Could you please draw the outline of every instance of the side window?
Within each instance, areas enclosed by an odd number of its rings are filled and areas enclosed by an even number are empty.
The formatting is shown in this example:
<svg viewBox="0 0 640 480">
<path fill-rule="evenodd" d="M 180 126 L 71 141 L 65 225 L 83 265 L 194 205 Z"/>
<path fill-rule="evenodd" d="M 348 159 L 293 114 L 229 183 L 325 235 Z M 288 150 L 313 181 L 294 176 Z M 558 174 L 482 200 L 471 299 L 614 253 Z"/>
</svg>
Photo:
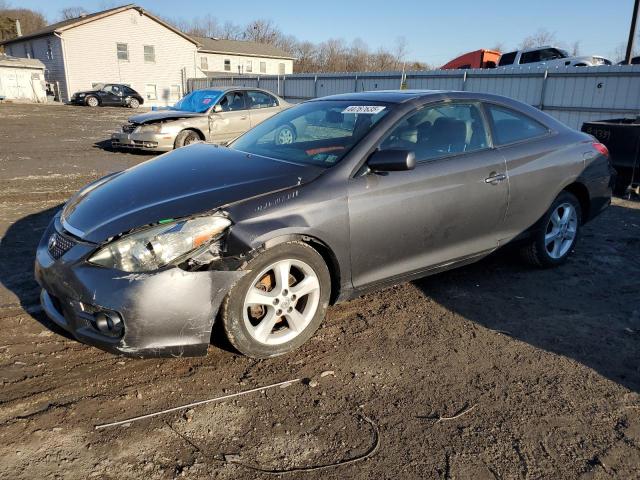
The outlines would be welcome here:
<svg viewBox="0 0 640 480">
<path fill-rule="evenodd" d="M 117 43 L 117 57 L 119 61 L 129 61 L 129 59 L 128 44 L 124 43 Z"/>
<path fill-rule="evenodd" d="M 476 151 L 487 148 L 488 142 L 484 121 L 478 107 L 474 104 L 452 103 L 425 107 L 403 120 L 393 128 L 381 143 L 380 149 L 399 149 L 410 150 L 414 152 L 418 161 L 429 160 L 450 155 Z"/>
<path fill-rule="evenodd" d="M 520 64 L 533 63 L 542 61 L 541 60 L 541 51 L 539 50 L 535 50 L 533 51 L 525 52 L 521 54 Z"/>
<path fill-rule="evenodd" d="M 136 95 L 137 93 L 132 89 L 130 87 L 124 86 L 123 88 L 125 96 L 126 95 Z"/>
<path fill-rule="evenodd" d="M 498 66 L 504 66 L 513 64 L 515 60 L 517 53 L 518 52 L 510 52 L 501 55 Z"/>
<path fill-rule="evenodd" d="M 241 91 L 232 91 L 226 93 L 219 102 L 221 107 L 224 112 L 242 110 L 246 110 L 245 99 L 245 92 Z"/>
<path fill-rule="evenodd" d="M 249 91 L 248 94 L 250 109 L 256 109 L 273 107 L 278 106 L 277 100 L 272 96 L 262 92 L 256 91 Z"/>
<path fill-rule="evenodd" d="M 510 109 L 493 105 L 486 105 L 493 123 L 494 141 L 497 145 L 502 145 L 543 136 L 548 133 L 548 129 L 537 121 L 525 115 Z"/>
</svg>

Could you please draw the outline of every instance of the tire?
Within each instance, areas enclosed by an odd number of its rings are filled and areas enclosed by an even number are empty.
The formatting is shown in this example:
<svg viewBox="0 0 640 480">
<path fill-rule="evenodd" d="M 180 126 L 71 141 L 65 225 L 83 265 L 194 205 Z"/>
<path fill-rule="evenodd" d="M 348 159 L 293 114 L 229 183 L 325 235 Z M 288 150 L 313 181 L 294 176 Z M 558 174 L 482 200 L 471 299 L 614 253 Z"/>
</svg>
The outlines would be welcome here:
<svg viewBox="0 0 640 480">
<path fill-rule="evenodd" d="M 296 138 L 296 133 L 295 128 L 292 124 L 287 124 L 282 126 L 275 132 L 274 139 L 274 143 L 277 145 L 281 145 L 290 144 L 294 142 Z"/>
<path fill-rule="evenodd" d="M 99 100 L 97 97 L 93 96 L 87 96 L 85 100 L 85 104 L 90 107 L 98 107 L 100 104 Z"/>
<path fill-rule="evenodd" d="M 198 133 L 192 130 L 182 130 L 176 137 L 174 144 L 175 149 L 194 143 L 201 140 L 201 139 Z"/>
<path fill-rule="evenodd" d="M 139 101 L 135 98 L 130 98 L 128 104 L 129 107 L 133 109 L 137 109 L 140 105 Z"/>
<path fill-rule="evenodd" d="M 330 275 L 325 261 L 315 249 L 301 242 L 294 241 L 277 245 L 250 261 L 243 269 L 250 271 L 230 291 L 223 302 L 220 316 L 225 333 L 230 343 L 241 353 L 252 358 L 267 358 L 281 355 L 297 348 L 307 341 L 316 331 L 325 317 L 331 291 Z M 277 279 L 287 277 L 288 285 Z"/>
<path fill-rule="evenodd" d="M 550 268 L 563 264 L 571 254 L 579 237 L 582 218 L 582 212 L 580 203 L 574 195 L 564 190 L 556 198 L 549 209 L 541 219 L 535 229 L 535 233 L 528 243 L 522 248 L 521 252 L 525 260 L 532 265 L 542 268 Z"/>
</svg>

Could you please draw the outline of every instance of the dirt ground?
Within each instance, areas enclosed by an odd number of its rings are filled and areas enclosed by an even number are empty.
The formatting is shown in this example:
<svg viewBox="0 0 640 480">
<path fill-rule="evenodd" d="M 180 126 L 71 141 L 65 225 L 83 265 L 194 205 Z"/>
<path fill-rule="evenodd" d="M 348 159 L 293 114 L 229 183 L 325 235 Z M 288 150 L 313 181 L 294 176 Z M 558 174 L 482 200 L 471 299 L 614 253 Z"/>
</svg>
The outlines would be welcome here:
<svg viewBox="0 0 640 480">
<path fill-rule="evenodd" d="M 138 360 L 114 356 L 65 337 L 42 314 L 32 270 L 35 247 L 50 217 L 75 190 L 98 176 L 139 163 L 151 156 L 102 150 L 101 143 L 132 111 L 121 109 L 2 104 L 0 110 L 0 411 L 0 478 L 24 479 L 214 478 L 218 479 L 293 478 L 577 479 L 640 478 L 640 204 L 615 198 L 612 208 L 585 228 L 574 256 L 561 268 L 545 271 L 528 268 L 511 251 L 502 251 L 475 265 L 395 287 L 330 308 L 326 322 L 310 342 L 292 354 L 258 362 L 212 345 L 206 358 Z M 310 380 L 117 427 L 95 430 L 96 425 L 296 378 Z"/>
</svg>

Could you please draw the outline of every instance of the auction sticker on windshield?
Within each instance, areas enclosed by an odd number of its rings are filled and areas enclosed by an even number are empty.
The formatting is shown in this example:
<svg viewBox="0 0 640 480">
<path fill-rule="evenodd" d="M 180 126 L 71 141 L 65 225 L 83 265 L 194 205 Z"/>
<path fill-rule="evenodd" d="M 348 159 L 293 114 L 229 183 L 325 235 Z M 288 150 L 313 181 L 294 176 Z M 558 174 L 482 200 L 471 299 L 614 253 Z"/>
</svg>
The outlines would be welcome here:
<svg viewBox="0 0 640 480">
<path fill-rule="evenodd" d="M 381 106 L 350 106 L 341 112 L 344 114 L 348 113 L 355 114 L 373 114 L 371 115 L 377 114 L 384 110 L 387 107 Z"/>
</svg>

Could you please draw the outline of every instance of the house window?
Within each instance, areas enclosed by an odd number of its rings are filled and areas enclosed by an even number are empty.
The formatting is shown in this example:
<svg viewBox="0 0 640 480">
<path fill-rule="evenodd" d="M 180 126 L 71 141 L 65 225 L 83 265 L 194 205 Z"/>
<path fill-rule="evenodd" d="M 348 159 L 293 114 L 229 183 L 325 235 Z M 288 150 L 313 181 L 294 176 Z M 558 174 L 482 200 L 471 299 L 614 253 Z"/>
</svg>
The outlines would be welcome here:
<svg viewBox="0 0 640 480">
<path fill-rule="evenodd" d="M 117 43 L 117 56 L 118 60 L 123 61 L 129 61 L 129 59 L 128 44 L 124 43 Z"/>
<path fill-rule="evenodd" d="M 208 71 L 208 58 L 203 56 L 202 58 L 201 56 L 201 70 L 206 71 Z"/>
<path fill-rule="evenodd" d="M 260 73 L 266 73 L 266 62 L 262 62 L 264 61 L 260 62 Z"/>
<path fill-rule="evenodd" d="M 246 72 L 248 72 L 249 73 L 253 71 L 252 68 L 252 62 L 251 60 L 247 60 L 246 65 Z"/>
<path fill-rule="evenodd" d="M 230 71 L 231 69 L 231 61 L 229 59 L 225 59 L 224 62 L 224 70 L 226 71 Z"/>
<path fill-rule="evenodd" d="M 47 40 L 46 57 L 48 60 L 52 60 L 53 58 L 52 48 L 51 41 L 49 40 Z"/>
<path fill-rule="evenodd" d="M 156 85 L 154 84 L 146 84 L 145 91 L 146 99 L 149 100 L 156 100 L 157 98 L 157 94 Z"/>
<path fill-rule="evenodd" d="M 144 59 L 146 63 L 155 63 L 155 47 L 151 45 L 145 45 L 144 48 Z"/>
<path fill-rule="evenodd" d="M 285 75 L 285 63 L 279 63 L 279 75 Z"/>
<path fill-rule="evenodd" d="M 171 85 L 170 88 L 170 98 L 173 100 L 177 100 L 181 98 L 181 89 L 180 85 Z"/>
</svg>

